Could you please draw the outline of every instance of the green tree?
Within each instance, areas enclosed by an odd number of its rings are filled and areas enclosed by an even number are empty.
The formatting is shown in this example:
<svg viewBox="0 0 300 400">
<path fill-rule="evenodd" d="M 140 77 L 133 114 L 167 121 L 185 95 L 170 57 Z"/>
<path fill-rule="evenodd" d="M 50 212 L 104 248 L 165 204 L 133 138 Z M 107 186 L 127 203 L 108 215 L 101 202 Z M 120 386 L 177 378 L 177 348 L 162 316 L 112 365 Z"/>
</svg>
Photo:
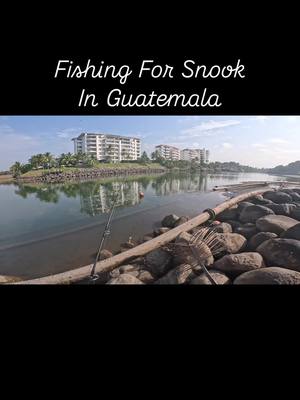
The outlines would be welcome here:
<svg viewBox="0 0 300 400">
<path fill-rule="evenodd" d="M 22 173 L 22 164 L 19 162 L 15 162 L 10 168 L 10 172 L 12 173 L 13 177 L 17 177 L 21 175 Z"/>
<path fill-rule="evenodd" d="M 146 162 L 147 164 L 150 160 L 146 152 L 147 151 L 144 151 L 140 159 L 141 162 L 146 164 Z"/>
</svg>

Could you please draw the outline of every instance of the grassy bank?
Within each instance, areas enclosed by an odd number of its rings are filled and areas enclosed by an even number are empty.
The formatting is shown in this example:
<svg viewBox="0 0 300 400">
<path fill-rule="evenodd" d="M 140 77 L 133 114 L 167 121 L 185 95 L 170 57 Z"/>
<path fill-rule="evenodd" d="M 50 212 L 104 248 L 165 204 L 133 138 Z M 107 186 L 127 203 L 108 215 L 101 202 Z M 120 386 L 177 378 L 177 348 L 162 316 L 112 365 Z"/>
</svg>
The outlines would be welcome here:
<svg viewBox="0 0 300 400">
<path fill-rule="evenodd" d="M 93 167 L 103 171 L 108 170 L 121 170 L 140 169 L 145 170 L 158 168 L 160 169 L 163 167 L 158 163 L 146 163 L 148 164 L 140 163 L 99 163 Z M 68 167 L 62 167 L 58 168 L 44 169 L 32 170 L 27 172 L 20 177 L 37 177 L 45 175 L 49 173 L 74 173 L 78 172 L 82 170 L 87 170 L 90 168 Z"/>
</svg>

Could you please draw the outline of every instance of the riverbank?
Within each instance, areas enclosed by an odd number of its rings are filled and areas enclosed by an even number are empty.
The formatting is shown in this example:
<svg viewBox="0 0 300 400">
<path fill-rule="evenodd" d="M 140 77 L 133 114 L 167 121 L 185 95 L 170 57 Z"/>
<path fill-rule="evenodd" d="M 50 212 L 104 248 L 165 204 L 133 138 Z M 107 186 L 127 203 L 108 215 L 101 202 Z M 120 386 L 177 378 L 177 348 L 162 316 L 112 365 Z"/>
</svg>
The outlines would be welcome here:
<svg viewBox="0 0 300 400">
<path fill-rule="evenodd" d="M 70 181 L 87 180 L 109 177 L 126 176 L 148 174 L 162 173 L 166 172 L 167 169 L 156 163 L 143 164 L 131 163 L 121 163 L 119 164 L 102 164 L 94 168 L 80 168 L 74 167 L 66 168 L 55 168 L 48 170 L 32 170 L 16 178 L 16 181 L 22 183 L 61 183 Z"/>
<path fill-rule="evenodd" d="M 208 285 L 215 284 L 219 285 L 284 284 L 300 284 L 300 189 L 283 189 L 279 191 L 267 191 L 262 195 L 252 197 L 222 212 L 208 228 L 199 227 L 192 229 L 189 233 L 183 232 L 168 244 L 150 252 L 142 257 L 138 257 L 128 264 L 125 264 L 99 275 L 99 283 L 110 284 L 177 284 Z M 161 222 L 161 227 L 144 236 L 143 241 L 147 242 L 189 221 L 188 215 L 179 217 L 171 214 L 165 217 Z M 129 241 L 121 246 L 120 252 L 133 248 L 138 244 Z M 102 259 L 108 259 L 113 255 L 105 250 L 101 254 Z M 203 270 L 201 263 L 206 266 L 208 273 Z"/>
</svg>

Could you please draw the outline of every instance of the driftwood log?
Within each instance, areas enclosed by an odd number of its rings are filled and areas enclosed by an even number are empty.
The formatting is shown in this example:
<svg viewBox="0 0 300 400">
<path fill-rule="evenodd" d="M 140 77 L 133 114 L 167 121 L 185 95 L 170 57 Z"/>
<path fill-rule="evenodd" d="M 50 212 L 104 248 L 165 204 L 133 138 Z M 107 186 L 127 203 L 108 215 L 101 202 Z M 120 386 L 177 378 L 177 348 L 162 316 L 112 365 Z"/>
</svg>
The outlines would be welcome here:
<svg viewBox="0 0 300 400">
<path fill-rule="evenodd" d="M 143 256 L 148 253 L 165 245 L 175 239 L 181 232 L 187 232 L 200 225 L 206 222 L 210 219 L 210 215 L 208 212 L 204 212 L 199 215 L 161 235 L 153 239 L 139 245 L 131 249 L 104 260 L 98 262 L 96 266 L 95 273 L 102 273 L 111 271 L 117 267 L 138 257 Z M 14 283 L 12 284 L 72 284 L 83 280 L 89 277 L 91 270 L 91 265 L 87 265 L 76 269 L 53 275 Z M 271 188 L 265 188 L 263 189 L 244 193 L 222 203 L 213 209 L 216 215 L 246 199 L 264 193 Z"/>
</svg>

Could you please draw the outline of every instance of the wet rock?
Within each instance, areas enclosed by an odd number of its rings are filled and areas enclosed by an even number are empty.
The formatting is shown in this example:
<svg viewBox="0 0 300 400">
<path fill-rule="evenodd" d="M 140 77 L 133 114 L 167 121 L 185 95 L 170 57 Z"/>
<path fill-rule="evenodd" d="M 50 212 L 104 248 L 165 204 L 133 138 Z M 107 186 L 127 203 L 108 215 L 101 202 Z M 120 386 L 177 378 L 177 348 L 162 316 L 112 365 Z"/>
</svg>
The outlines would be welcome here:
<svg viewBox="0 0 300 400">
<path fill-rule="evenodd" d="M 269 204 L 267 207 L 273 211 L 276 215 L 280 215 L 291 216 L 291 212 L 296 208 L 296 205 L 292 204 L 277 204 L 273 203 L 275 204 Z"/>
<path fill-rule="evenodd" d="M 171 267 L 171 263 L 172 257 L 169 252 L 160 248 L 155 250 L 154 250 L 149 253 L 145 256 L 145 259 L 146 269 L 150 271 L 150 273 L 158 277 L 164 275 L 168 272 Z"/>
<path fill-rule="evenodd" d="M 252 205 L 243 209 L 239 217 L 239 220 L 243 223 L 255 223 L 257 219 L 267 215 L 274 214 L 274 212 L 270 209 L 264 206 L 258 205 Z"/>
<path fill-rule="evenodd" d="M 268 191 L 264 193 L 263 197 L 266 199 L 273 201 L 273 202 L 278 204 L 289 203 L 292 201 L 292 197 L 288 194 L 284 192 L 278 191 Z"/>
<path fill-rule="evenodd" d="M 179 217 L 174 214 L 170 214 L 163 218 L 162 223 L 161 223 L 163 227 L 172 228 L 173 228 L 175 223 L 179 218 Z"/>
<path fill-rule="evenodd" d="M 225 233 L 221 234 L 217 234 L 217 237 L 220 242 L 224 247 L 224 251 L 228 253 L 237 253 L 241 251 L 246 245 L 247 241 L 245 237 L 239 234 L 235 233 Z"/>
<path fill-rule="evenodd" d="M 251 238 L 248 243 L 248 245 L 249 249 L 254 250 L 261 244 L 265 241 L 273 238 L 277 238 L 278 237 L 275 233 L 269 232 L 260 232 L 251 237 Z"/>
<path fill-rule="evenodd" d="M 290 195 L 292 198 L 292 200 L 296 202 L 300 202 L 300 194 L 293 192 L 294 193 L 290 193 Z"/>
<path fill-rule="evenodd" d="M 277 266 L 295 270 L 300 271 L 300 241 L 293 239 L 288 239 L 276 238 L 274 239 L 270 239 L 264 242 L 256 249 L 263 257 L 265 261 L 268 266 Z"/>
<path fill-rule="evenodd" d="M 284 231 L 299 223 L 298 221 L 292 218 L 286 216 L 276 215 L 268 215 L 257 220 L 256 222 L 256 226 L 259 231 L 266 232 L 271 232 L 275 233 L 279 235 Z"/>
<path fill-rule="evenodd" d="M 238 227 L 242 226 L 242 223 L 240 221 L 236 220 L 228 220 L 227 223 L 230 224 L 233 230 L 233 231 Z"/>
<path fill-rule="evenodd" d="M 23 280 L 25 280 L 20 277 L 7 275 L 0 275 L 0 284 L 4 284 L 9 283 L 18 282 Z"/>
<path fill-rule="evenodd" d="M 223 222 L 217 225 L 214 225 L 213 228 L 216 233 L 232 233 L 232 228 L 230 224 L 228 223 Z"/>
<path fill-rule="evenodd" d="M 186 222 L 190 219 L 188 216 L 182 216 L 174 223 L 173 227 L 176 227 Z"/>
<path fill-rule="evenodd" d="M 230 284 L 231 282 L 229 278 L 223 273 L 219 271 L 211 269 L 210 268 L 209 272 L 212 277 L 216 282 L 219 285 L 223 285 Z M 211 281 L 208 278 L 205 274 L 206 273 L 201 273 L 201 274 L 193 279 L 190 283 L 192 285 L 212 285 Z"/>
<path fill-rule="evenodd" d="M 234 220 L 238 219 L 237 205 L 234 206 L 224 211 L 218 215 L 218 217 L 219 221 L 223 222 L 227 222 L 229 220 Z"/>
<path fill-rule="evenodd" d="M 291 217 L 299 221 L 300 221 L 300 206 L 299 208 L 297 207 L 296 209 L 292 210 L 291 215 Z"/>
<path fill-rule="evenodd" d="M 291 239 L 300 240 L 300 223 L 297 223 L 299 224 L 293 226 L 287 230 L 285 231 L 281 234 L 281 238 Z"/>
<path fill-rule="evenodd" d="M 251 237 L 257 233 L 257 230 L 256 225 L 251 223 L 248 223 L 243 225 L 239 227 L 237 227 L 234 231 L 234 232 L 242 235 L 247 239 L 251 238 Z"/>
<path fill-rule="evenodd" d="M 123 243 L 121 243 L 120 247 L 120 251 L 123 252 L 133 248 L 137 245 L 137 243 L 131 240 L 128 241 Z"/>
<path fill-rule="evenodd" d="M 140 280 L 133 276 L 129 274 L 122 274 L 118 276 L 118 277 L 110 279 L 107 283 L 108 284 L 144 284 Z"/>
<path fill-rule="evenodd" d="M 235 277 L 245 272 L 250 271 L 256 269 L 265 267 L 264 263 L 263 258 L 260 253 L 254 252 L 246 252 L 244 253 L 227 255 L 218 260 L 214 263 L 213 268 L 226 274 L 231 277 Z"/>
<path fill-rule="evenodd" d="M 187 283 L 197 276 L 195 274 L 193 271 L 193 267 L 191 265 L 185 264 L 181 264 L 168 272 L 167 274 L 156 281 L 155 280 L 155 284 L 183 284 Z"/>
<path fill-rule="evenodd" d="M 104 249 L 102 250 L 101 251 L 99 255 L 99 260 L 102 260 L 107 259 L 113 256 L 113 253 L 108 250 Z"/>
<path fill-rule="evenodd" d="M 138 275 L 137 278 L 141 281 L 146 284 L 149 284 L 155 281 L 155 278 L 149 271 L 145 270 L 140 270 Z"/>
<path fill-rule="evenodd" d="M 154 235 L 155 237 L 165 233 L 169 231 L 171 229 L 166 227 L 165 227 L 161 227 L 154 230 Z"/>
<path fill-rule="evenodd" d="M 253 206 L 253 203 L 249 202 L 241 202 L 238 204 L 237 211 L 238 215 L 240 215 L 242 211 L 246 208 L 250 206 Z"/>
<path fill-rule="evenodd" d="M 143 238 L 143 242 L 146 242 L 153 239 L 152 235 L 144 235 Z"/>
<path fill-rule="evenodd" d="M 131 265 L 123 265 L 119 267 L 120 274 L 127 273 L 134 271 L 138 270 L 137 269 L 137 266 Z"/>
<path fill-rule="evenodd" d="M 252 197 L 254 198 L 249 199 L 250 202 L 256 205 L 262 205 L 273 204 L 273 201 L 265 198 L 261 195 L 257 195 L 257 196 Z"/>
<path fill-rule="evenodd" d="M 268 267 L 244 273 L 235 279 L 234 284 L 237 285 L 260 285 L 258 284 L 267 285 L 287 285 L 300 284 L 300 272 L 295 271 L 288 269 L 277 267 Z"/>
<path fill-rule="evenodd" d="M 107 280 L 112 279 L 119 277 L 121 275 L 120 271 L 120 267 L 119 267 L 117 268 L 116 268 L 109 272 L 109 279 Z"/>
</svg>

